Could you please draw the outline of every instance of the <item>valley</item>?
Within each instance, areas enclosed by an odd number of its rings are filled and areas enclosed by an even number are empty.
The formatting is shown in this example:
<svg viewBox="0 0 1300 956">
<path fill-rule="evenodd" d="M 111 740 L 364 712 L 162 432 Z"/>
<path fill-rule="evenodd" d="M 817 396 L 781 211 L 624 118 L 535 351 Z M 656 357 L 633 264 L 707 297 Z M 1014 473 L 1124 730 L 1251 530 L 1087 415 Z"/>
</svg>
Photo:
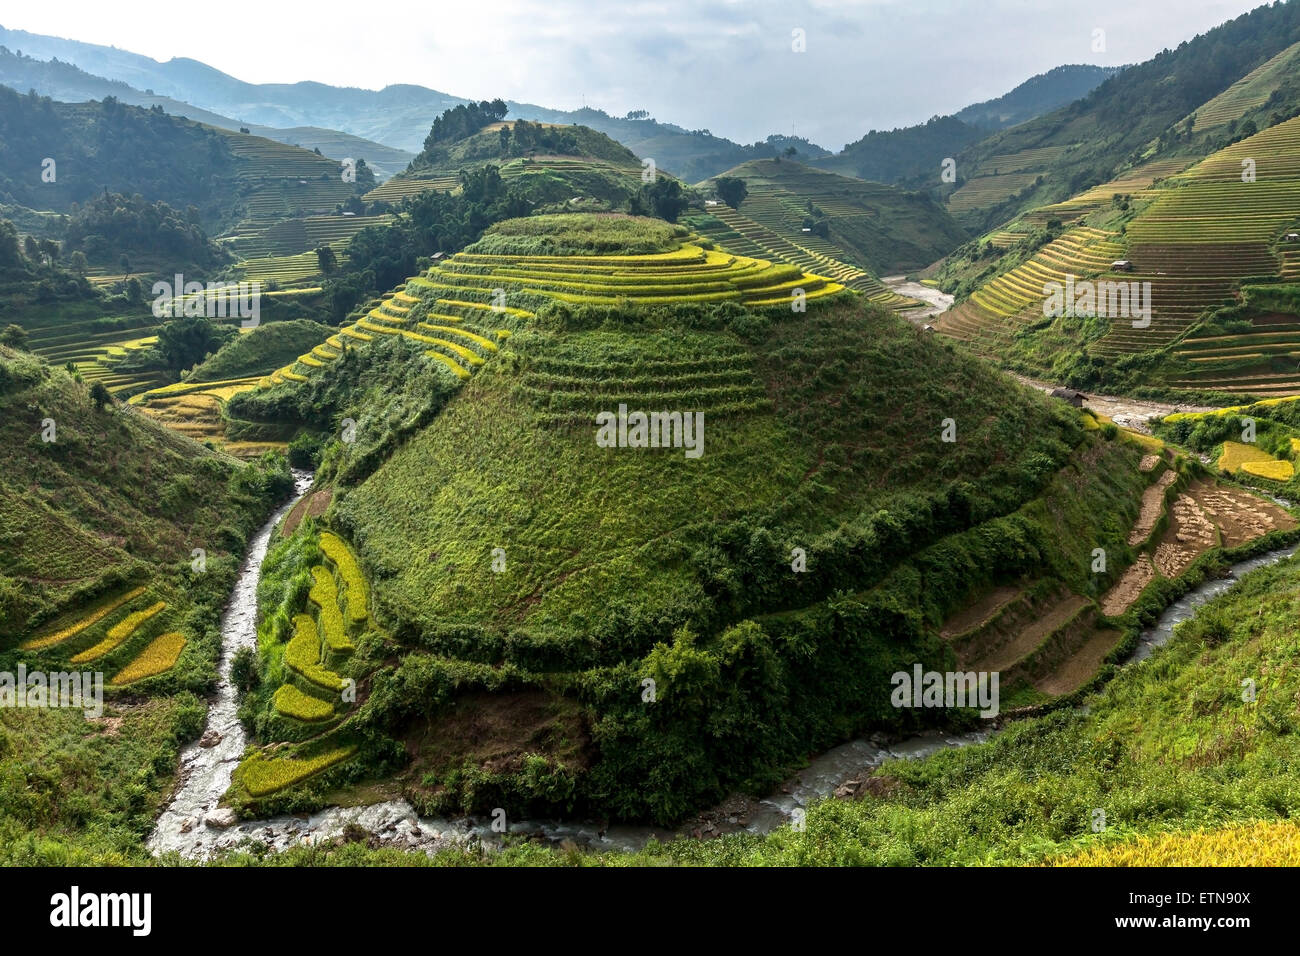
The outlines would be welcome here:
<svg viewBox="0 0 1300 956">
<path fill-rule="evenodd" d="M 0 92 L 0 673 L 98 674 L 97 708 L 0 705 L 0 861 L 13 866 L 1092 866 L 1294 862 L 1295 597 L 1300 582 L 1300 152 L 1300 0 L 1264 6 L 1130 65 L 1068 64 L 927 124 L 868 131 L 835 152 L 790 131 L 746 144 L 650 118 L 455 96 L 424 87 L 247 82 L 195 61 L 161 62 L 109 46 L 0 29 Z"/>
</svg>

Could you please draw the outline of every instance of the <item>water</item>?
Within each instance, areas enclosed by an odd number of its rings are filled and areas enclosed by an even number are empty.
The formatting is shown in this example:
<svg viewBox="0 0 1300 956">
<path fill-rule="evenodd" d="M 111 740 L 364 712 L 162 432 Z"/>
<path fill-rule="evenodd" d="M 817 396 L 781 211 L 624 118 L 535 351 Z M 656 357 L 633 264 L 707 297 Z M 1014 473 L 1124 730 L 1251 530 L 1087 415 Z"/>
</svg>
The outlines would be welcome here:
<svg viewBox="0 0 1300 956">
<path fill-rule="evenodd" d="M 149 850 L 155 854 L 169 850 L 189 851 L 205 834 L 205 821 L 229 786 L 231 778 L 245 747 L 245 732 L 236 716 L 237 702 L 236 690 L 229 679 L 234 656 L 241 647 L 256 647 L 256 591 L 271 535 L 280 520 L 308 489 L 312 479 L 309 473 L 294 471 L 294 498 L 278 510 L 253 538 L 221 620 L 222 650 L 219 663 L 217 697 L 210 705 L 201 742 L 219 736 L 219 742 L 209 748 L 196 741 L 181 752 L 179 776 L 183 782 L 157 823 L 148 843 Z"/>
<path fill-rule="evenodd" d="M 1230 567 L 1226 577 L 1207 581 L 1173 603 L 1167 608 L 1154 626 L 1142 632 L 1137 646 L 1125 663 L 1137 662 L 1146 659 L 1154 649 L 1166 643 L 1172 636 L 1176 625 L 1193 617 L 1198 608 L 1235 586 L 1242 575 L 1292 556 L 1300 549 L 1300 545 L 1293 545 L 1240 562 Z"/>
<path fill-rule="evenodd" d="M 230 825 L 217 808 L 246 745 L 245 734 L 236 717 L 236 692 L 229 679 L 232 656 L 242 646 L 256 646 L 256 590 L 270 537 L 279 521 L 311 484 L 311 475 L 295 472 L 296 499 L 278 510 L 254 538 L 222 619 L 223 647 L 216 700 L 210 707 L 204 732 L 220 734 L 220 742 L 210 748 L 192 744 L 181 753 L 181 786 L 159 820 L 147 846 L 155 854 L 173 850 L 197 860 L 250 841 L 278 851 L 302 843 L 325 842 L 343 834 L 348 825 L 360 826 L 383 846 L 430 853 L 450 847 L 496 846 L 500 839 L 487 819 L 421 818 L 407 801 L 396 800 L 363 806 L 330 808 L 310 815 L 287 815 Z M 983 730 L 959 735 L 932 731 L 892 743 L 879 738 L 854 740 L 823 753 L 775 793 L 759 801 L 741 825 L 748 833 L 763 834 L 789 822 L 795 810 L 832 795 L 844 782 L 858 779 L 887 760 L 923 758 L 940 750 L 987 741 L 996 730 Z M 566 821 L 510 821 L 507 832 L 595 849 L 635 851 L 653 838 L 671 839 L 674 829 Z M 1154 626 L 1143 632 L 1129 662 L 1140 661 L 1171 638 L 1175 625 L 1193 616 L 1198 607 L 1231 588 L 1242 575 L 1296 554 L 1298 544 L 1234 564 L 1225 578 L 1207 581 L 1170 605 Z"/>
</svg>

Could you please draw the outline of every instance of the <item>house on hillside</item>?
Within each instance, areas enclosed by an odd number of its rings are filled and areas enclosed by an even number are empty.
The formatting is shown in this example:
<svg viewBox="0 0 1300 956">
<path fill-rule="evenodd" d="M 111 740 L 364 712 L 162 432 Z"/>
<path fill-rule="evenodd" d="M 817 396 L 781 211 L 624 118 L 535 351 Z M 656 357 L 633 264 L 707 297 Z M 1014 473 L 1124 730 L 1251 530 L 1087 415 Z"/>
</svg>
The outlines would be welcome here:
<svg viewBox="0 0 1300 956">
<path fill-rule="evenodd" d="M 1087 397 L 1085 394 L 1077 390 L 1068 388 L 1055 388 L 1050 393 L 1052 397 L 1060 399 L 1075 407 L 1082 407 Z"/>
<path fill-rule="evenodd" d="M 1300 233 L 1290 232 L 1285 235 L 1285 242 L 1300 242 Z"/>
<path fill-rule="evenodd" d="M 1111 270 L 1117 272 L 1133 272 L 1133 265 L 1130 260 L 1117 260 L 1112 263 Z"/>
</svg>

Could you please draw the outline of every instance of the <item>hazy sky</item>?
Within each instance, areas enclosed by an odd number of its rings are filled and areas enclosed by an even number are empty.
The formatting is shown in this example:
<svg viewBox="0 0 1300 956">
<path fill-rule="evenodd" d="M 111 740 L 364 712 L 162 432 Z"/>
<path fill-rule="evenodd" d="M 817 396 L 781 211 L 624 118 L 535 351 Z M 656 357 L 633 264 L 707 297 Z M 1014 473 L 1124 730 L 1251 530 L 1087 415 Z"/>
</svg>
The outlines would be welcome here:
<svg viewBox="0 0 1300 956">
<path fill-rule="evenodd" d="M 1124 64 L 1140 61 L 1258 5 L 1257 0 L 1102 0 L 1043 2 L 1028 0 L 553 0 L 392 0 L 384 4 L 226 0 L 219 4 L 140 0 L 124 5 L 85 0 L 7 5 L 3 26 L 123 48 L 161 60 L 188 55 L 252 83 L 307 80 L 375 89 L 394 83 L 415 83 L 467 98 L 503 97 L 557 108 L 598 107 L 616 115 L 642 107 L 659 119 L 750 143 L 772 132 L 798 133 L 833 150 L 871 130 L 906 125 L 1002 94 L 1026 78 L 1064 63 Z M 806 52 L 793 52 L 792 30 L 804 30 Z M 1094 52 L 1094 30 L 1104 30 L 1104 52 Z"/>
</svg>

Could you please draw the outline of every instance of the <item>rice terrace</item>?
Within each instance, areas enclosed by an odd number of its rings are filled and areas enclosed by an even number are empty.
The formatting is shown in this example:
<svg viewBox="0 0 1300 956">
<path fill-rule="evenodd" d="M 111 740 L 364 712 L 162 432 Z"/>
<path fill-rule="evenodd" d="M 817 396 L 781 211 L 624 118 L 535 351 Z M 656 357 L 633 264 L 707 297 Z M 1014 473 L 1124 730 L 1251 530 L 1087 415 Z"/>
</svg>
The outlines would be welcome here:
<svg viewBox="0 0 1300 956">
<path fill-rule="evenodd" d="M 368 866 L 397 905 L 419 901 L 402 873 L 465 868 L 904 867 L 879 904 L 913 913 L 931 893 L 965 902 L 963 867 L 998 867 L 1043 926 L 1066 926 L 1062 899 L 1090 902 L 1070 927 L 1108 935 L 1131 927 L 1251 929 L 1260 872 L 1295 864 L 1300 798 L 1300 669 L 1295 668 L 1300 518 L 1300 0 L 1144 0 L 1008 12 L 969 3 L 813 3 L 774 5 L 683 0 L 614 15 L 595 3 L 471 8 L 351 12 L 294 46 L 289 6 L 259 5 L 260 31 L 235 33 L 239 1 L 219 25 L 177 7 L 178 27 L 210 30 L 201 49 L 160 38 L 143 12 L 13 11 L 0 42 L 0 863 L 29 869 L 40 926 L 168 935 L 205 880 L 295 867 L 273 890 L 291 908 L 362 887 L 306 874 Z M 942 45 L 917 24 L 943 19 Z"/>
</svg>

